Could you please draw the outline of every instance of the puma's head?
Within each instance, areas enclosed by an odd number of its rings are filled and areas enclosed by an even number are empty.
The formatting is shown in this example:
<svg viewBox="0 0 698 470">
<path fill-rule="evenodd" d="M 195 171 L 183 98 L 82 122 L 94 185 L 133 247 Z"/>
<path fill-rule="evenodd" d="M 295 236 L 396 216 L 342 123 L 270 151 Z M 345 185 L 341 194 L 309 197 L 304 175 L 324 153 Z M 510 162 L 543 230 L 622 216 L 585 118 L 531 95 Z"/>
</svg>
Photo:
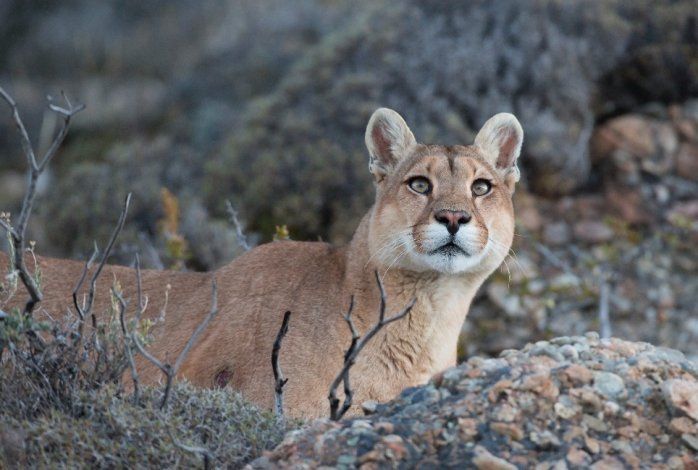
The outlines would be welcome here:
<svg viewBox="0 0 698 470">
<path fill-rule="evenodd" d="M 497 268 L 508 254 L 514 236 L 514 217 L 511 197 L 520 175 L 516 163 L 523 142 L 523 131 L 515 116 L 505 113 L 497 114 L 486 122 L 476 137 L 473 145 L 465 146 L 426 145 L 418 143 L 402 117 L 390 109 L 381 108 L 374 112 L 368 124 L 365 137 L 370 156 L 369 168 L 375 179 L 377 187 L 376 202 L 369 225 L 369 247 L 371 259 L 384 269 L 398 268 L 416 271 L 434 271 L 447 274 L 470 273 L 488 273 Z"/>
</svg>

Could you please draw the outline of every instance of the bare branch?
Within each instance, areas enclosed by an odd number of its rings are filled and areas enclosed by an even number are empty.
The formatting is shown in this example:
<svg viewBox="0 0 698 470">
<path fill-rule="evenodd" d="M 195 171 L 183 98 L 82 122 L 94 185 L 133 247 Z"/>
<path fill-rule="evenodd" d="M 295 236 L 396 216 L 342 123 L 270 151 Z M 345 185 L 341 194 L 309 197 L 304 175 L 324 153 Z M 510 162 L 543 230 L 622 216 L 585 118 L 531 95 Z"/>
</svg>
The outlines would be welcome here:
<svg viewBox="0 0 698 470">
<path fill-rule="evenodd" d="M 331 384 L 328 399 L 330 403 L 330 418 L 335 421 L 342 418 L 352 405 L 353 393 L 349 381 L 349 373 L 351 368 L 355 363 L 357 357 L 369 341 L 386 325 L 403 318 L 410 312 L 416 302 L 416 298 L 413 298 L 404 309 L 391 317 L 385 318 L 385 312 L 387 303 L 384 287 L 377 271 L 375 271 L 375 275 L 380 295 L 379 319 L 369 331 L 362 337 L 359 336 L 351 318 L 354 302 L 353 296 L 351 299 L 349 310 L 345 317 L 345 319 L 350 329 L 352 336 L 350 347 L 345 354 L 343 367 L 342 368 Z M 336 391 L 341 382 L 344 384 L 345 399 L 340 409 Z"/>
<path fill-rule="evenodd" d="M 13 98 L 0 86 L 0 95 L 7 103 L 11 107 L 12 115 L 15 125 L 20 133 L 22 148 L 28 161 L 29 169 L 37 169 L 36 159 L 32 145 L 27 131 L 19 114 L 17 105 Z"/>
<path fill-rule="evenodd" d="M 245 251 L 249 251 L 251 247 L 248 242 L 241 223 L 238 218 L 237 212 L 234 208 L 230 200 L 226 200 L 226 207 L 229 217 L 230 221 L 233 225 L 235 229 L 236 233 L 236 237 L 239 244 Z"/>
<path fill-rule="evenodd" d="M 73 303 L 79 316 L 80 321 L 84 323 L 84 310 L 83 312 L 84 305 L 81 307 L 78 301 L 78 292 L 80 288 L 84 282 L 87 274 L 91 268 L 99 253 L 98 247 L 95 241 L 93 252 L 89 259 L 86 262 L 84 266 L 78 281 L 74 290 L 72 294 Z M 81 335 L 81 329 L 80 332 Z"/>
<path fill-rule="evenodd" d="M 63 117 L 63 124 L 46 153 L 39 164 L 27 131 L 21 118 L 15 100 L 0 86 L 0 97 L 8 104 L 11 109 L 13 121 L 19 132 L 23 151 L 27 160 L 29 182 L 24 197 L 20 213 L 15 228 L 6 220 L 1 221 L 0 226 L 10 233 L 14 246 L 13 267 L 19 274 L 20 278 L 30 297 L 24 308 L 24 314 L 28 316 L 32 314 L 35 307 L 42 299 L 43 295 L 35 278 L 29 273 L 24 260 L 24 253 L 26 249 L 25 233 L 28 221 L 32 211 L 37 189 L 37 181 L 62 143 L 66 136 L 73 116 L 84 109 L 83 105 L 73 106 L 63 93 L 68 108 L 59 107 L 50 102 L 49 108 Z"/>
<path fill-rule="evenodd" d="M 283 405 L 283 388 L 289 379 L 284 378 L 279 362 L 279 354 L 281 347 L 282 341 L 288 331 L 290 317 L 291 313 L 290 311 L 286 311 L 283 318 L 281 326 L 273 345 L 271 358 L 273 371 L 275 382 L 275 414 L 278 416 L 283 416 L 284 412 Z"/>
<path fill-rule="evenodd" d="M 109 257 L 117 239 L 123 228 L 127 215 L 130 204 L 132 194 L 128 193 L 124 201 L 123 207 L 116 226 L 115 227 L 105 250 L 96 269 L 91 278 L 87 301 L 81 307 L 76 300 L 79 292 L 85 280 L 85 275 L 88 269 L 87 265 L 76 286 L 73 292 L 73 301 L 82 322 L 88 314 L 91 315 L 93 328 L 96 328 L 96 316 L 92 309 L 96 292 L 97 281 Z M 89 260 L 88 264 L 92 264 Z"/>
<path fill-rule="evenodd" d="M 124 347 L 129 364 L 134 390 L 134 402 L 137 403 L 140 401 L 139 380 L 132 352 L 131 345 L 132 340 L 128 332 L 125 317 L 125 313 L 127 308 L 127 304 L 122 295 L 114 288 L 111 289 L 119 304 L 119 319 L 124 343 Z"/>
<path fill-rule="evenodd" d="M 192 334 L 185 346 L 176 359 L 174 366 L 168 363 L 164 363 L 147 351 L 141 343 L 137 335 L 131 332 L 131 337 L 139 352 L 150 362 L 162 371 L 166 379 L 166 384 L 162 400 L 160 405 L 160 409 L 164 409 L 167 404 L 171 390 L 172 383 L 190 350 L 193 346 L 203 331 L 207 328 L 209 324 L 218 312 L 217 299 L 217 284 L 214 278 L 212 282 L 212 295 L 211 308 L 209 312 Z"/>
</svg>

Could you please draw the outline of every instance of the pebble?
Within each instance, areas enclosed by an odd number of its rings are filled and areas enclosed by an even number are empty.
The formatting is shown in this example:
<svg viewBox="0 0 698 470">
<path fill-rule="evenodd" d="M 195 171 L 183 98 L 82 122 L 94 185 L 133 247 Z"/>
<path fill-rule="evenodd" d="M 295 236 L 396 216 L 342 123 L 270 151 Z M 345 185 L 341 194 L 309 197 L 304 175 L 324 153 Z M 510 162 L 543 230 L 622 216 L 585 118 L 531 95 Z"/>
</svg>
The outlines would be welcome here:
<svg viewBox="0 0 698 470">
<path fill-rule="evenodd" d="M 475 455 L 471 462 L 480 470 L 517 470 L 516 466 L 502 459 L 491 454 L 484 446 L 477 445 L 474 450 Z"/>
<path fill-rule="evenodd" d="M 625 390 L 625 385 L 623 379 L 614 373 L 606 372 L 596 372 L 594 375 L 594 389 L 602 395 L 608 398 L 616 398 L 623 394 Z"/>
</svg>

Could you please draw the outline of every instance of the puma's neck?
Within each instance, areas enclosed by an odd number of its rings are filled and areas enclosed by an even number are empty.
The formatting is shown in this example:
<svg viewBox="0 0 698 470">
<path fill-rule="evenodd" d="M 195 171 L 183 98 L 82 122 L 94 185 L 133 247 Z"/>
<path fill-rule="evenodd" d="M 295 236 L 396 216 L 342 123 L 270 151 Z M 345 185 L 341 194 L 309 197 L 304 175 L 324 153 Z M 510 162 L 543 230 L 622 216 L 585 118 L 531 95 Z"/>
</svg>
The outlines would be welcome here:
<svg viewBox="0 0 698 470">
<path fill-rule="evenodd" d="M 346 252 L 347 258 L 345 279 L 347 296 L 354 295 L 355 301 L 354 320 L 361 334 L 378 322 L 380 295 L 375 276 L 377 271 L 384 286 L 387 301 L 386 318 L 399 312 L 415 298 L 416 302 L 409 314 L 404 318 L 388 325 L 368 344 L 363 354 L 366 363 L 383 366 L 388 374 L 407 375 L 417 383 L 424 381 L 435 372 L 455 364 L 458 337 L 475 293 L 489 273 L 462 275 L 450 275 L 433 272 L 417 272 L 398 269 L 387 269 L 376 266 L 370 256 L 367 239 L 369 231 L 370 210 L 362 221 Z"/>
</svg>

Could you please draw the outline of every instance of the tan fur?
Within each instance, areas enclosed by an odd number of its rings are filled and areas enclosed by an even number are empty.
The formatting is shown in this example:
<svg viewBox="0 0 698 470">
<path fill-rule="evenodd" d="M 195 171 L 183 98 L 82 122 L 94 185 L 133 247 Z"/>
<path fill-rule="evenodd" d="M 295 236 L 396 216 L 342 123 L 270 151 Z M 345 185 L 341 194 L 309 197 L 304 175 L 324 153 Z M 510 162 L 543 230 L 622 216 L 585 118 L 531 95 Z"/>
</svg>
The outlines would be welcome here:
<svg viewBox="0 0 698 470">
<path fill-rule="evenodd" d="M 328 386 L 341 367 L 343 354 L 350 342 L 349 330 L 343 318 L 353 294 L 355 298 L 354 318 L 357 327 L 362 334 L 376 322 L 380 298 L 373 272 L 377 270 L 386 287 L 389 316 L 403 308 L 412 298 L 418 299 L 409 316 L 384 328 L 363 351 L 351 373 L 356 405 L 370 399 L 382 401 L 392 398 L 404 388 L 423 383 L 435 373 L 455 364 L 458 335 L 475 293 L 484 280 L 504 259 L 513 238 L 514 220 L 511 199 L 514 181 L 508 168 L 497 168 L 501 156 L 478 146 L 428 146 L 407 141 L 392 158 L 376 163 L 383 155 L 369 144 L 377 185 L 377 201 L 362 220 L 349 246 L 337 248 L 324 243 L 286 241 L 261 245 L 213 273 L 186 273 L 143 270 L 143 286 L 149 302 L 146 317 L 156 318 L 162 309 L 167 285 L 171 285 L 165 321 L 154 329 L 154 342 L 149 349 L 158 357 L 173 360 L 209 309 L 212 277 L 218 281 L 220 312 L 191 351 L 179 375 L 199 386 L 212 387 L 221 370 L 233 373 L 229 385 L 260 406 L 271 407 L 274 399 L 270 350 L 286 309 L 291 311 L 290 329 L 281 349 L 281 367 L 289 380 L 285 390 L 285 405 L 289 414 L 306 417 L 328 416 Z M 434 213 L 440 209 L 465 210 L 472 213 L 473 249 L 488 247 L 477 263 L 460 272 L 443 272 L 420 265 L 417 253 L 428 240 L 434 223 Z M 62 316 L 72 305 L 71 294 L 83 263 L 39 257 L 45 295 L 37 315 Z M 135 273 L 130 268 L 107 266 L 98 285 L 98 311 L 108 310 L 109 290 L 115 279 L 123 286 L 127 298 L 135 300 Z M 404 182 L 412 175 L 426 176 L 435 184 L 431 196 L 416 195 Z M 470 187 L 476 178 L 489 178 L 495 187 L 486 197 L 473 198 Z M 143 382 L 152 384 L 160 380 L 160 373 L 140 358 L 137 365 Z M 389 249 L 398 232 L 414 242 L 415 246 Z M 16 294 L 12 302 L 17 305 L 24 297 Z M 397 113 L 378 116 L 396 120 Z M 0 262 L 5 266 L 8 258 L 0 253 Z"/>
</svg>

